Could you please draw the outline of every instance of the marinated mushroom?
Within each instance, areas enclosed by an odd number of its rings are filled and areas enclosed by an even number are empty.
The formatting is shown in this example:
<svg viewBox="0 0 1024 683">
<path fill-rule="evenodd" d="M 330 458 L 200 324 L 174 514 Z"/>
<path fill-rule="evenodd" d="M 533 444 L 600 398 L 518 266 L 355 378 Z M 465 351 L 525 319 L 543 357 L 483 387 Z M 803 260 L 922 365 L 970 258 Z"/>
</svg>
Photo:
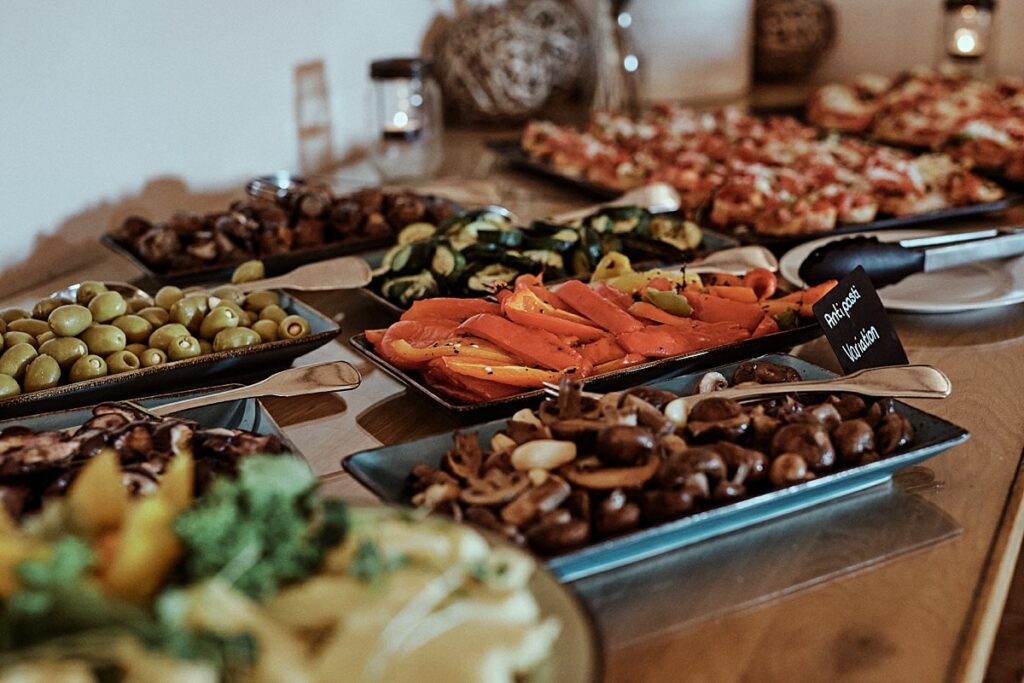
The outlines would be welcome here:
<svg viewBox="0 0 1024 683">
<path fill-rule="evenodd" d="M 707 394 L 727 388 L 729 384 L 728 380 L 721 373 L 715 372 L 709 372 L 704 375 L 698 383 L 697 390 L 697 394 Z"/>
<path fill-rule="evenodd" d="M 839 424 L 831 435 L 831 439 L 838 454 L 840 461 L 844 463 L 858 463 L 865 454 L 874 451 L 875 447 L 874 431 L 864 419 L 850 419 Z"/>
<path fill-rule="evenodd" d="M 572 519 L 568 512 L 564 510 L 559 510 L 545 517 L 537 524 L 530 528 L 526 535 L 529 542 L 543 552 L 554 553 L 569 550 L 585 544 L 589 538 L 590 532 L 589 524 L 580 520 Z"/>
<path fill-rule="evenodd" d="M 658 411 L 663 411 L 666 405 L 678 396 L 674 393 L 667 391 L 655 389 L 651 387 L 642 386 L 629 389 L 620 395 L 620 401 L 626 401 L 630 397 L 635 397 L 640 399 L 651 405 Z"/>
<path fill-rule="evenodd" d="M 808 464 L 802 456 L 794 453 L 783 453 L 772 461 L 769 477 L 772 484 L 778 487 L 783 487 L 813 479 L 815 475 L 809 471 Z"/>
<path fill-rule="evenodd" d="M 587 489 L 600 490 L 608 490 L 618 488 L 636 488 L 642 486 L 653 477 L 658 470 L 661 460 L 653 453 L 648 455 L 645 461 L 633 467 L 586 467 L 584 463 L 578 462 L 562 468 L 560 472 L 567 480 L 576 485 Z"/>
<path fill-rule="evenodd" d="M 524 491 L 530 484 L 530 479 L 525 473 L 519 472 L 507 473 L 498 469 L 492 469 L 482 478 L 474 478 L 470 480 L 468 488 L 462 489 L 459 496 L 462 501 L 470 505 L 485 506 L 503 504 L 513 499 Z"/>
<path fill-rule="evenodd" d="M 639 506 L 630 502 L 622 489 L 614 489 L 606 496 L 597 507 L 594 517 L 594 529 L 599 535 L 604 537 L 618 535 L 635 529 L 639 524 L 641 513 Z"/>
<path fill-rule="evenodd" d="M 654 436 L 648 428 L 636 426 L 614 425 L 602 429 L 597 435 L 595 446 L 595 454 L 604 464 L 612 466 L 631 466 L 645 458 L 653 451 L 655 443 Z"/>
<path fill-rule="evenodd" d="M 742 363 L 736 368 L 733 374 L 733 383 L 738 384 L 750 382 L 766 384 L 801 381 L 800 373 L 791 367 L 762 360 L 751 360 Z"/>
<path fill-rule="evenodd" d="M 824 427 L 816 423 L 800 422 L 784 426 L 776 433 L 772 440 L 771 450 L 776 456 L 786 453 L 796 454 L 802 457 L 809 467 L 816 471 L 823 471 L 835 465 L 835 451 L 828 434 Z"/>
<path fill-rule="evenodd" d="M 528 489 L 501 509 L 500 517 L 505 522 L 520 527 L 534 519 L 539 515 L 555 509 L 568 498 L 572 489 L 566 481 L 556 476 L 549 476 L 542 485 Z"/>
<path fill-rule="evenodd" d="M 910 443 L 913 437 L 913 428 L 908 418 L 897 412 L 885 414 L 875 428 L 877 451 L 882 457 L 890 455 L 900 448 Z"/>
<path fill-rule="evenodd" d="M 711 396 L 697 403 L 690 411 L 686 424 L 686 430 L 695 439 L 711 439 L 715 438 L 735 440 L 745 433 L 749 426 L 750 417 L 743 409 L 742 405 L 733 400 Z"/>
</svg>

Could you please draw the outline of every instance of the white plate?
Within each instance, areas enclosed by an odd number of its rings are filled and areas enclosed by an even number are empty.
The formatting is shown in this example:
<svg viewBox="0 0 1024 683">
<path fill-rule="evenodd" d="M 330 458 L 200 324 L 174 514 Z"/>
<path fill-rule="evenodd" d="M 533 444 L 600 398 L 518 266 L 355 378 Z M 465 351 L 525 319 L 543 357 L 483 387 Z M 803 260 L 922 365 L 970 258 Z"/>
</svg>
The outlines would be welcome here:
<svg viewBox="0 0 1024 683">
<path fill-rule="evenodd" d="M 886 308 L 893 311 L 923 313 L 942 313 L 970 311 L 1004 306 L 1024 302 L 1024 255 L 1008 259 L 980 262 L 934 272 L 915 274 L 896 284 L 879 289 L 878 294 Z M 907 239 L 937 235 L 949 231 L 927 230 L 887 230 L 837 235 L 802 244 L 788 251 L 780 260 L 780 272 L 785 279 L 796 286 L 805 286 L 798 273 L 800 265 L 814 249 L 829 242 L 859 235 L 876 237 L 885 242 L 895 242 Z"/>
</svg>

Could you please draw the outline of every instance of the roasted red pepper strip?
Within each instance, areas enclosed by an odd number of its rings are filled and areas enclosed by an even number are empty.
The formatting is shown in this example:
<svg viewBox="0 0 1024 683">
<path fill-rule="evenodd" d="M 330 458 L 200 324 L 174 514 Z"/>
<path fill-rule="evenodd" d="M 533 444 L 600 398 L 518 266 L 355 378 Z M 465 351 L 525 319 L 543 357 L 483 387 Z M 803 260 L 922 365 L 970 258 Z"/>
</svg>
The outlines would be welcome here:
<svg viewBox="0 0 1024 683">
<path fill-rule="evenodd" d="M 393 347 L 393 342 L 401 339 L 418 348 L 427 347 L 435 343 L 450 340 L 454 335 L 458 325 L 455 321 L 441 320 L 416 320 L 412 321 L 400 321 L 393 324 L 387 329 L 380 343 L 375 346 L 376 351 L 386 360 L 394 366 L 405 369 L 421 367 L 426 364 L 426 360 L 408 361 L 396 352 Z"/>
<path fill-rule="evenodd" d="M 829 280 L 816 286 L 786 295 L 775 300 L 776 301 L 794 302 L 801 306 L 805 305 L 809 307 L 818 301 L 834 287 L 838 284 L 838 280 Z"/>
<path fill-rule="evenodd" d="M 628 354 L 618 358 L 595 366 L 593 374 L 596 375 L 611 372 L 644 362 L 647 359 L 643 356 L 638 354 Z"/>
<path fill-rule="evenodd" d="M 515 284 L 516 292 L 524 289 L 528 289 L 534 293 L 539 298 L 547 304 L 553 307 L 571 313 L 575 313 L 558 294 L 544 286 L 542 277 L 530 274 L 524 274 L 517 277 Z"/>
<path fill-rule="evenodd" d="M 517 364 L 516 359 L 486 342 L 468 339 L 452 341 L 436 342 L 426 347 L 415 347 L 402 338 L 390 342 L 390 350 L 408 364 L 426 364 L 432 359 L 448 356 L 462 358 L 472 358 L 492 363 L 505 364 Z"/>
<path fill-rule="evenodd" d="M 364 335 L 369 343 L 376 347 L 382 340 L 388 329 L 377 329 L 375 330 L 365 330 Z"/>
<path fill-rule="evenodd" d="M 642 329 L 644 324 L 618 306 L 596 292 L 583 282 L 576 280 L 569 280 L 560 287 L 559 294 L 570 305 L 584 316 L 603 328 L 615 334 L 619 334 Z"/>
<path fill-rule="evenodd" d="M 588 327 L 600 334 L 604 333 L 587 319 L 569 311 L 560 309 L 546 302 L 532 288 L 525 288 L 516 291 L 513 295 L 502 302 L 502 311 L 508 316 L 510 309 L 539 313 Z M 558 333 L 555 329 L 551 331 Z"/>
<path fill-rule="evenodd" d="M 656 277 L 649 280 L 646 285 L 646 288 L 651 289 L 655 289 L 663 291 L 672 291 L 674 287 L 673 283 L 668 278 L 661 276 L 663 277 Z"/>
<path fill-rule="evenodd" d="M 432 298 L 415 301 L 409 309 L 402 314 L 401 320 L 445 319 L 460 322 L 479 313 L 485 313 L 500 314 L 500 305 L 495 303 L 480 299 L 444 298 Z"/>
<path fill-rule="evenodd" d="M 760 306 L 756 304 L 742 303 L 702 293 L 684 290 L 683 294 L 694 310 L 694 317 L 698 320 L 709 322 L 734 322 L 752 332 L 761 321 L 764 316 L 764 312 Z"/>
<path fill-rule="evenodd" d="M 636 317 L 667 325 L 680 325 L 689 326 L 692 321 L 688 318 L 671 314 L 656 306 L 647 302 L 640 301 L 633 303 L 628 312 Z"/>
<path fill-rule="evenodd" d="M 775 274 L 764 268 L 755 268 L 747 271 L 743 279 L 744 284 L 750 287 L 755 291 L 758 301 L 764 301 L 772 297 L 777 289 L 777 278 Z"/>
<path fill-rule="evenodd" d="M 486 339 L 501 348 L 533 365 L 562 372 L 574 369 L 578 376 L 585 376 L 591 369 L 591 364 L 584 360 L 580 354 L 549 332 L 526 327 L 496 315 L 480 314 L 468 319 L 457 330 Z"/>
<path fill-rule="evenodd" d="M 745 303 L 758 303 L 758 297 L 754 289 L 748 286 L 709 286 L 708 289 L 709 294 L 734 301 Z"/>
<path fill-rule="evenodd" d="M 615 341 L 614 337 L 609 335 L 581 347 L 580 352 L 583 357 L 595 366 L 595 370 L 598 365 L 619 359 L 626 355 L 626 351 Z"/>
<path fill-rule="evenodd" d="M 593 290 L 602 297 L 615 304 L 623 310 L 627 310 L 634 301 L 631 295 L 616 288 L 604 282 L 599 282 Z"/>
<path fill-rule="evenodd" d="M 751 337 L 758 337 L 779 332 L 779 327 L 777 321 L 770 315 L 766 315 L 752 333 Z"/>
<path fill-rule="evenodd" d="M 424 377 L 429 384 L 443 393 L 468 403 L 476 403 L 482 401 L 500 399 L 520 393 L 521 389 L 509 385 L 478 379 L 455 373 L 448 369 L 440 359 L 434 359 L 424 372 Z"/>
<path fill-rule="evenodd" d="M 452 372 L 461 375 L 480 380 L 489 381 L 511 386 L 525 388 L 542 388 L 545 382 L 558 383 L 561 377 L 561 373 L 514 365 L 492 365 L 465 360 L 458 358 L 446 357 L 441 360 L 446 368 Z"/>
<path fill-rule="evenodd" d="M 625 333 L 616 336 L 617 342 L 630 353 L 638 354 L 648 357 L 669 357 L 731 343 L 749 337 L 748 331 L 733 323 L 702 323 L 698 321 L 691 321 L 691 327 L 664 325 L 649 327 L 641 331 Z"/>
</svg>

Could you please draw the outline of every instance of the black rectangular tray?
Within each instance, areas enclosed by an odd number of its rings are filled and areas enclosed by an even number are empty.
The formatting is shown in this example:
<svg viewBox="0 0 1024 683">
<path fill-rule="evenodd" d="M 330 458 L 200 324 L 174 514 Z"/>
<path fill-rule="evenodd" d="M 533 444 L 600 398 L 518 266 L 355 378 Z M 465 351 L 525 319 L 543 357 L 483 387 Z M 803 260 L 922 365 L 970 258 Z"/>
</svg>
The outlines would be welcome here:
<svg viewBox="0 0 1024 683">
<path fill-rule="evenodd" d="M 900 411 L 908 417 L 915 430 L 915 441 L 910 450 L 882 460 L 833 473 L 792 487 L 773 491 L 598 543 L 547 560 L 549 568 L 562 580 L 567 582 L 638 561 L 811 507 L 829 502 L 870 487 L 889 482 L 894 472 L 924 460 L 967 440 L 968 431 L 942 419 L 898 402 Z M 452 444 L 452 434 L 442 433 L 411 442 L 365 451 L 348 456 L 342 462 L 344 469 L 379 498 L 388 503 L 406 504 L 405 494 L 407 477 L 415 465 L 424 462 L 436 467 Z M 764 359 L 795 368 L 804 379 L 823 379 L 833 374 L 808 362 L 788 356 L 771 355 Z M 657 388 L 690 395 L 703 373 L 687 375 L 655 384 Z M 481 436 L 481 443 L 488 443 L 494 433 L 505 427 L 507 421 L 499 419 L 472 427 Z M 714 369 L 731 378 L 735 363 Z"/>
<path fill-rule="evenodd" d="M 348 255 L 359 254 L 388 246 L 394 242 L 395 236 L 391 235 L 386 237 L 354 241 L 344 241 L 293 250 L 283 254 L 257 257 L 263 262 L 267 277 L 285 274 L 304 264 Z M 153 270 L 132 252 L 118 242 L 109 234 L 105 234 L 100 239 L 101 243 L 115 253 L 129 261 L 142 273 L 144 281 L 153 285 L 170 285 L 181 286 L 229 281 L 235 268 L 241 262 L 214 265 L 191 270 L 160 273 Z"/>
<path fill-rule="evenodd" d="M 823 332 L 819 323 L 815 321 L 792 329 L 674 357 L 658 359 L 582 380 L 588 390 L 605 392 L 667 379 L 684 372 L 690 372 L 779 351 L 787 351 L 796 346 L 821 336 Z M 416 389 L 449 411 L 464 414 L 510 414 L 519 408 L 534 404 L 544 393 L 542 389 L 529 390 L 513 396 L 473 404 L 458 402 L 443 395 L 418 378 L 418 374 L 397 368 L 378 355 L 363 333 L 351 337 L 350 344 L 383 371 L 400 382 Z"/>
<path fill-rule="evenodd" d="M 750 231 L 742 231 L 726 227 L 712 226 L 715 230 L 719 230 L 745 244 L 758 244 L 774 250 L 782 250 L 800 243 L 831 235 L 885 229 L 894 229 L 934 222 L 972 217 L 1005 210 L 1024 201 L 1024 193 L 1008 190 L 1003 198 L 996 201 L 969 205 L 905 216 L 888 216 L 866 223 L 841 224 L 829 231 L 782 237 L 763 236 Z M 489 141 L 488 146 L 505 161 L 514 167 L 550 178 L 602 199 L 618 197 L 621 193 L 592 183 L 563 175 L 551 167 L 530 158 L 521 148 L 518 140 Z M 705 217 L 698 215 L 697 220 L 703 227 L 709 224 Z"/>
<path fill-rule="evenodd" d="M 739 246 L 739 240 L 716 231 L 702 228 L 702 242 L 698 249 L 694 250 L 697 254 L 706 254 Z M 408 310 L 399 306 L 381 295 L 372 283 L 359 289 L 360 292 L 385 308 L 399 315 Z M 378 268 L 386 251 L 377 251 L 371 254 L 366 254 L 364 258 L 372 268 Z M 677 264 L 645 264 L 641 262 L 634 262 L 634 267 L 640 269 L 649 267 L 670 267 Z M 588 273 L 574 276 L 565 279 L 588 277 Z M 554 281 L 546 284 L 556 284 L 561 281 Z M 474 298 L 468 296 L 454 298 Z"/>
<path fill-rule="evenodd" d="M 339 325 L 316 309 L 279 291 L 285 311 L 300 315 L 310 322 L 310 335 L 296 339 L 281 340 L 260 345 L 224 351 L 66 385 L 0 400 L 0 419 L 91 405 L 101 402 L 129 399 L 172 389 L 183 389 L 262 376 L 289 366 L 294 359 L 331 341 L 340 333 Z"/>
</svg>

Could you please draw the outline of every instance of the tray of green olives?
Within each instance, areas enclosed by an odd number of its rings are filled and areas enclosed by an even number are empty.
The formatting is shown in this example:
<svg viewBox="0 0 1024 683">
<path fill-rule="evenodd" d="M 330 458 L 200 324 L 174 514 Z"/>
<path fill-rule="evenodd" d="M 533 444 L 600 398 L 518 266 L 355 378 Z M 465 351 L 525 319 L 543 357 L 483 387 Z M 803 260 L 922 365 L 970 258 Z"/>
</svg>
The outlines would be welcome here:
<svg viewBox="0 0 1024 683">
<path fill-rule="evenodd" d="M 0 310 L 0 333 L 4 339 L 0 356 L 0 419 L 136 397 L 172 389 L 180 390 L 264 375 L 290 365 L 295 358 L 331 341 L 341 330 L 333 320 L 281 290 L 263 290 L 244 294 L 230 284 L 210 289 L 164 286 L 153 296 L 127 283 L 89 281 L 71 285 L 38 302 L 31 311 L 15 308 Z"/>
</svg>

